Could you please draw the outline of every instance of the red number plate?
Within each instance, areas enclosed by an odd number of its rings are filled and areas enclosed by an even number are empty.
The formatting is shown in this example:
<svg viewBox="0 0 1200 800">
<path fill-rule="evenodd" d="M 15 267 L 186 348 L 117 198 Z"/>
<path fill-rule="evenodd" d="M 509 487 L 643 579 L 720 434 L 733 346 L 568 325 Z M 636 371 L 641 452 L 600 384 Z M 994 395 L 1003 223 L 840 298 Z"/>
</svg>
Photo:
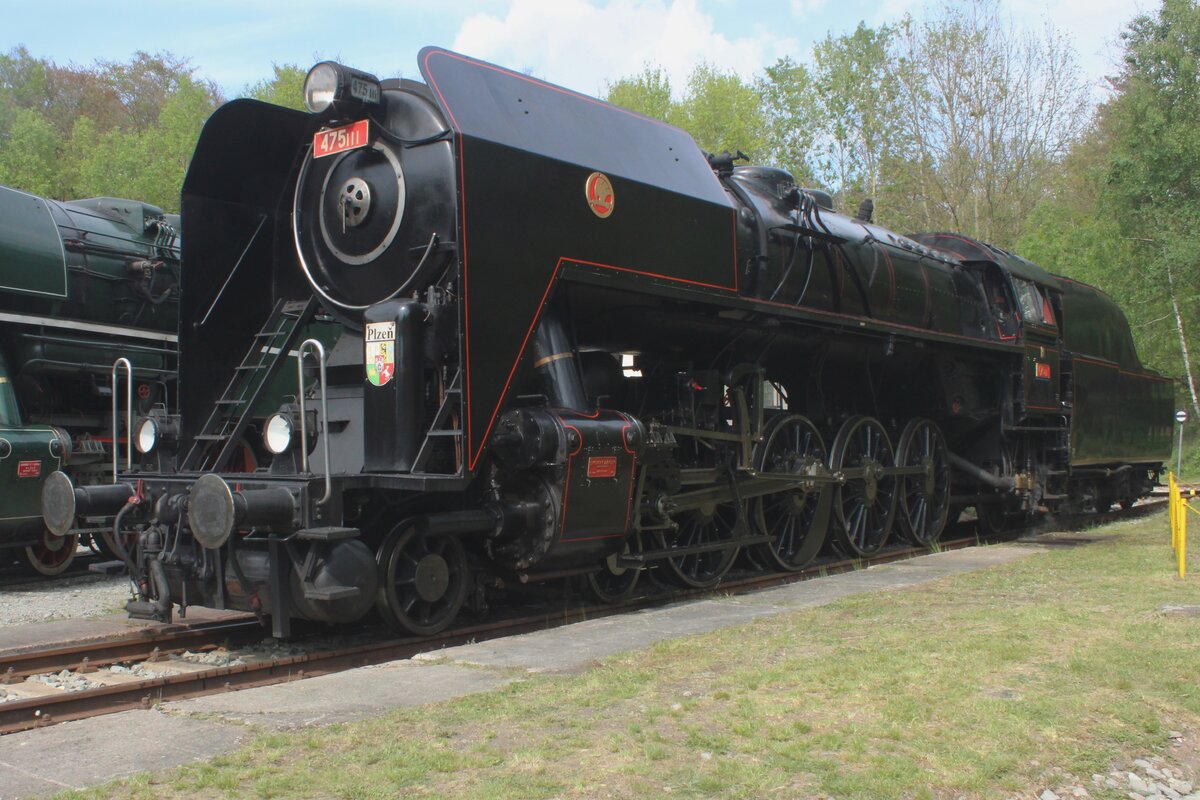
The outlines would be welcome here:
<svg viewBox="0 0 1200 800">
<path fill-rule="evenodd" d="M 1040 362 L 1035 362 L 1035 378 L 1043 380 L 1050 380 L 1052 376 L 1051 364 Z"/>
<path fill-rule="evenodd" d="M 602 457 L 592 457 L 588 459 L 587 474 L 588 479 L 605 478 L 612 478 L 616 476 L 617 472 L 617 458 L 614 456 L 604 456 Z"/>
<path fill-rule="evenodd" d="M 354 123 L 336 128 L 322 130 L 314 134 L 312 155 L 314 159 L 367 146 L 369 138 L 369 120 L 361 120 Z"/>
<path fill-rule="evenodd" d="M 27 461 L 19 461 L 17 467 L 17 477 L 22 478 L 39 477 L 41 470 L 41 464 L 40 460 L 29 460 Z"/>
</svg>

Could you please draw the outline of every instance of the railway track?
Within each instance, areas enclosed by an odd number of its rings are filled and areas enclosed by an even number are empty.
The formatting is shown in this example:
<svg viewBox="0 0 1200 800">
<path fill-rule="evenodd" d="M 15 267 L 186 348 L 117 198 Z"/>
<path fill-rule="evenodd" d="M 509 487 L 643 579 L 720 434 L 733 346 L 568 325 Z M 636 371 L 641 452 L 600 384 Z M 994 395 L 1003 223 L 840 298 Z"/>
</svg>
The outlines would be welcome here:
<svg viewBox="0 0 1200 800">
<path fill-rule="evenodd" d="M 226 691 L 285 682 L 405 658 L 436 649 L 534 631 L 708 595 L 714 590 L 672 590 L 636 597 L 621 604 L 547 608 L 478 624 L 459 627 L 430 638 L 383 638 L 369 631 L 352 632 L 348 640 L 305 642 L 289 651 L 266 650 L 230 651 L 229 647 L 262 639 L 264 629 L 254 617 L 196 624 L 181 624 L 140 634 L 0 656 L 0 693 L 28 684 L 32 676 L 66 673 L 79 689 L 69 690 L 35 687 L 36 696 L 6 699 L 0 694 L 0 735 L 66 721 L 139 708 L 150 708 L 159 703 Z M 820 562 L 795 573 L 748 574 L 731 578 L 719 586 L 721 593 L 739 594 L 909 558 L 929 551 L 921 547 L 897 545 L 868 560 L 849 559 Z M 1166 500 L 1145 501 L 1130 511 L 1111 513 L 1053 525 L 1056 531 L 1070 531 L 1123 518 L 1143 516 L 1163 508 Z M 953 526 L 937 549 L 950 551 L 983 543 L 968 521 Z M 204 654 L 238 653 L 237 658 L 218 657 L 224 664 L 204 663 Z M 1017 531 L 1006 539 L 1032 535 L 1027 531 Z M 1057 543 L 1079 544 L 1078 538 Z"/>
</svg>

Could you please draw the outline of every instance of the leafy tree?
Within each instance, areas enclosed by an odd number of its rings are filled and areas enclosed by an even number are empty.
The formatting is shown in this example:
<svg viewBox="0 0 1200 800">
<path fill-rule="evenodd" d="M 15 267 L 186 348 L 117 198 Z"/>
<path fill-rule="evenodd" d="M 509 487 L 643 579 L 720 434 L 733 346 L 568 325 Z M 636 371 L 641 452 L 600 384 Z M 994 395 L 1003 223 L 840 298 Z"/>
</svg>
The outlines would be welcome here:
<svg viewBox="0 0 1200 800">
<path fill-rule="evenodd" d="M 858 191 L 876 199 L 876 215 L 887 216 L 878 199 L 882 167 L 897 148 L 901 130 L 897 105 L 899 88 L 890 53 L 892 30 L 886 26 L 874 30 L 861 23 L 852 34 L 837 37 L 829 36 L 815 46 L 813 82 L 817 97 L 822 136 L 818 151 L 821 155 L 820 171 L 844 203 L 847 193 Z"/>
<path fill-rule="evenodd" d="M 733 72 L 723 72 L 708 64 L 701 64 L 689 75 L 686 97 L 671 110 L 670 121 L 690 132 L 700 147 L 712 153 L 744 151 L 754 160 L 760 160 L 768 152 L 766 120 L 762 111 L 761 98 L 754 88 Z"/>
<path fill-rule="evenodd" d="M 1044 187 L 1088 120 L 1088 96 L 1068 41 L 1048 26 L 1040 34 L 1028 33 L 1001 17 L 996 0 L 974 0 L 960 5 L 947 5 L 919 21 L 907 16 L 898 27 L 893 61 L 902 105 L 895 118 L 902 125 L 900 133 L 915 168 L 902 182 L 913 194 L 889 201 L 892 208 L 909 208 L 908 227 L 959 230 L 1007 248 L 1019 238 L 1024 220 L 1043 195 Z"/>
<path fill-rule="evenodd" d="M 1116 269 L 1111 281 L 1150 309 L 1144 318 L 1134 310 L 1135 324 L 1145 328 L 1144 338 L 1157 356 L 1164 340 L 1174 338 L 1175 349 L 1171 372 L 1179 377 L 1196 416 L 1200 417 L 1197 378 L 1191 362 L 1196 354 L 1195 336 L 1200 308 L 1194 287 L 1200 282 L 1200 244 L 1194 235 L 1200 217 L 1200 8 L 1193 0 L 1164 0 L 1157 13 L 1137 16 L 1122 35 L 1125 51 L 1122 69 L 1114 84 L 1118 94 L 1103 108 L 1102 119 L 1110 131 L 1111 147 L 1100 195 L 1099 211 L 1125 239 L 1139 244 L 1135 254 Z"/>
<path fill-rule="evenodd" d="M 303 86 L 307 71 L 294 64 L 273 64 L 273 77 L 247 86 L 243 92 L 244 96 L 281 106 L 303 111 Z"/>
<path fill-rule="evenodd" d="M 60 187 L 57 169 L 62 140 L 52 125 L 33 110 L 18 108 L 11 112 L 6 140 L 0 150 L 0 184 L 10 185 L 35 194 L 55 196 Z"/>
<path fill-rule="evenodd" d="M 116 92 L 127 115 L 126 126 L 136 130 L 145 129 L 156 123 L 165 104 L 185 83 L 203 89 L 214 108 L 220 98 L 220 93 L 213 84 L 198 80 L 187 59 L 177 57 L 165 52 L 153 54 L 139 51 L 127 62 L 98 61 L 94 72 Z"/>
<path fill-rule="evenodd" d="M 646 65 L 641 73 L 633 77 L 623 78 L 608 86 L 606 94 L 607 101 L 621 107 L 667 122 L 672 116 L 674 105 L 672 101 L 670 79 L 661 68 Z"/>
<path fill-rule="evenodd" d="M 712 153 L 743 150 L 753 156 L 765 155 L 769 151 L 765 117 L 762 108 L 762 99 L 755 86 L 744 81 L 734 73 L 723 72 L 708 64 L 701 64 L 690 74 L 683 97 L 677 100 L 673 99 L 669 77 L 660 68 L 647 65 L 638 75 L 620 80 L 608 87 L 606 99 L 616 105 L 677 125 L 691 134 L 701 148 Z"/>
<path fill-rule="evenodd" d="M 821 112 L 816 101 L 813 78 L 807 67 L 785 56 L 766 69 L 755 86 L 763 109 L 767 149 L 762 155 L 765 163 L 775 164 L 789 171 L 799 183 L 808 185 L 817 182 L 809 162 L 821 129 Z"/>
</svg>

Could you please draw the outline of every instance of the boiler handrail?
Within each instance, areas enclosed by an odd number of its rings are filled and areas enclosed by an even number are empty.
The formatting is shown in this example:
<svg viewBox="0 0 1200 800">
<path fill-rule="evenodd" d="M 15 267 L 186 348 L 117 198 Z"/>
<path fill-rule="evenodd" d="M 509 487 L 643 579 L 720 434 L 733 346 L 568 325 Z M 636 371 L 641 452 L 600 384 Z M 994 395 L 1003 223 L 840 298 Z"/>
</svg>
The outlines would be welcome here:
<svg viewBox="0 0 1200 800">
<path fill-rule="evenodd" d="M 131 363 L 125 356 L 114 361 L 111 372 L 112 386 L 112 448 L 113 484 L 118 483 L 119 456 L 118 413 L 119 401 L 118 378 L 118 370 L 123 365 L 126 371 L 126 399 L 127 405 L 126 412 L 127 431 L 126 454 L 126 469 L 131 472 L 132 468 L 133 432 L 132 423 L 133 372 Z"/>
<path fill-rule="evenodd" d="M 326 369 L 326 353 L 321 341 L 311 338 L 304 341 L 297 350 L 298 388 L 298 399 L 300 422 L 300 444 L 302 463 L 302 473 L 308 474 L 309 470 L 307 438 L 307 418 L 305 404 L 304 359 L 307 351 L 312 350 L 318 359 L 321 408 L 321 420 L 326 421 L 328 415 Z M 330 468 L 329 432 L 327 423 L 322 437 L 324 466 L 324 496 L 316 503 L 320 505 L 326 503 L 332 495 Z"/>
</svg>

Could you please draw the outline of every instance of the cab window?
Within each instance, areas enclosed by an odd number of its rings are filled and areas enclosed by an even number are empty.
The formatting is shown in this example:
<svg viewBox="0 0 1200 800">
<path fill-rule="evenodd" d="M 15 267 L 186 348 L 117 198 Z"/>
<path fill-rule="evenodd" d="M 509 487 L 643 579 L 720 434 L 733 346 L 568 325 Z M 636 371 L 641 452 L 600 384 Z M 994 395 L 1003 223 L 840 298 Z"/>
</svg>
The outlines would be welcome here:
<svg viewBox="0 0 1200 800">
<path fill-rule="evenodd" d="M 1053 310 L 1048 297 L 1042 289 L 1035 283 L 1021 279 L 1013 278 L 1013 283 L 1017 296 L 1021 319 L 1026 322 L 1051 326 L 1057 326 Z"/>
</svg>

